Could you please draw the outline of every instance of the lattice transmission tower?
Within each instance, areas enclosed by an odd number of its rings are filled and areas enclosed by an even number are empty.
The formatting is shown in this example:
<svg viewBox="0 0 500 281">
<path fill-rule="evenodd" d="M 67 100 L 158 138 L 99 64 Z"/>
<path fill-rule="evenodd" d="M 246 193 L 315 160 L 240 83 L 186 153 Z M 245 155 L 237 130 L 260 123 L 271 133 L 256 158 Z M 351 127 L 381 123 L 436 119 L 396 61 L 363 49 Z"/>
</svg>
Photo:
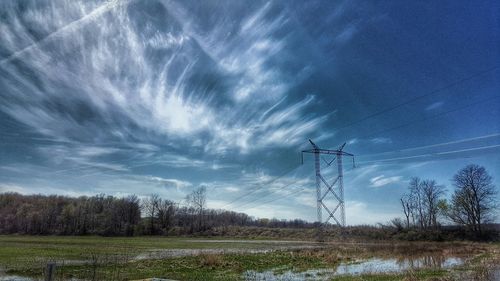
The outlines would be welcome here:
<svg viewBox="0 0 500 281">
<path fill-rule="evenodd" d="M 310 153 L 314 154 L 314 160 L 316 179 L 317 212 L 317 221 L 319 226 L 319 230 L 330 222 L 330 218 L 334 220 L 338 226 L 345 227 L 346 223 L 343 178 L 343 156 L 347 156 L 352 157 L 353 168 L 355 166 L 354 155 L 343 151 L 346 142 L 337 150 L 325 149 L 320 148 L 311 140 L 309 140 L 313 148 L 311 149 L 302 151 L 302 163 L 303 161 L 303 153 Z M 322 154 L 330 155 L 334 155 L 334 158 L 329 162 L 323 159 L 329 168 L 336 159 L 337 165 L 337 171 L 336 175 L 330 184 L 321 173 L 321 166 L 320 159 Z M 327 206 L 325 199 L 328 195 L 332 195 L 334 200 L 334 206 Z M 323 209 L 327 212 L 328 216 L 324 222 L 322 218 Z"/>
</svg>

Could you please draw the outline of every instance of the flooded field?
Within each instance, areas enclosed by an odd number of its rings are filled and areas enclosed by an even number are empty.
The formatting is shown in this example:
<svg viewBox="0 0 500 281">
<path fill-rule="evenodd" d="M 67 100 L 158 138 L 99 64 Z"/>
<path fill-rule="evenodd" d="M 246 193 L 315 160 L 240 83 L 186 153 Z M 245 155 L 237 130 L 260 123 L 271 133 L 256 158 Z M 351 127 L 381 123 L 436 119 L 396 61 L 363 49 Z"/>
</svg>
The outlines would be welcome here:
<svg viewBox="0 0 500 281">
<path fill-rule="evenodd" d="M 350 262 L 341 262 L 338 266 L 324 269 L 311 269 L 300 272 L 295 272 L 291 270 L 281 272 L 279 268 L 262 272 L 252 271 L 248 271 L 244 273 L 244 279 L 250 281 L 255 281 L 259 280 L 272 281 L 285 280 L 289 281 L 294 280 L 330 280 L 336 276 L 347 275 L 380 274 L 378 273 L 401 273 L 410 270 L 416 270 L 425 268 L 430 269 L 452 268 L 463 264 L 468 257 L 446 257 L 442 255 L 428 255 L 426 256 L 407 258 L 403 257 L 397 258 L 381 258 L 377 257 Z"/>
<path fill-rule="evenodd" d="M 392 242 L 356 243 L 339 242 L 319 243 L 308 241 L 177 239 L 154 239 L 144 238 L 127 240 L 123 239 L 95 238 L 62 238 L 56 241 L 51 238 L 4 238 L 6 247 L 0 248 L 0 281 L 27 281 L 44 280 L 44 266 L 49 262 L 57 263 L 56 280 L 117 280 L 138 280 L 155 277 L 173 280 L 259 280 L 263 281 L 302 280 L 376 280 L 380 276 L 386 276 L 384 280 L 401 280 L 409 272 L 417 274 L 414 280 L 425 280 L 443 277 L 469 275 L 477 271 L 489 278 L 476 279 L 467 277 L 441 280 L 500 280 L 500 274 L 496 265 L 500 259 L 500 244 L 464 243 L 396 243 Z M 11 245 L 12 251 L 5 251 Z M 125 244 L 128 250 L 123 250 Z"/>
</svg>

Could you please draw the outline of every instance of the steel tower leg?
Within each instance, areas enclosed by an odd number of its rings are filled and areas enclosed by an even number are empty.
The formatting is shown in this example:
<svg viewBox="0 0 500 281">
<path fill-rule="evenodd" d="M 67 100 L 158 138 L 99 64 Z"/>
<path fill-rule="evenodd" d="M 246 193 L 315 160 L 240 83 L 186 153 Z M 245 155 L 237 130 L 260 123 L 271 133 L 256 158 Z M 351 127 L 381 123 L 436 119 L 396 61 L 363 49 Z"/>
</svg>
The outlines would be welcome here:
<svg viewBox="0 0 500 281">
<path fill-rule="evenodd" d="M 340 205 L 340 215 L 341 223 L 342 227 L 345 227 L 346 222 L 345 213 L 344 190 L 343 181 L 343 170 L 342 155 L 341 153 L 337 153 L 337 157 L 338 175 L 338 185 L 339 189 Z"/>
<path fill-rule="evenodd" d="M 321 199 L 322 201 L 321 192 L 321 181 L 320 160 L 320 156 L 319 152 L 315 152 L 314 155 L 315 162 L 316 182 L 317 203 L 317 221 L 321 226 L 322 222 L 322 212 Z"/>
</svg>

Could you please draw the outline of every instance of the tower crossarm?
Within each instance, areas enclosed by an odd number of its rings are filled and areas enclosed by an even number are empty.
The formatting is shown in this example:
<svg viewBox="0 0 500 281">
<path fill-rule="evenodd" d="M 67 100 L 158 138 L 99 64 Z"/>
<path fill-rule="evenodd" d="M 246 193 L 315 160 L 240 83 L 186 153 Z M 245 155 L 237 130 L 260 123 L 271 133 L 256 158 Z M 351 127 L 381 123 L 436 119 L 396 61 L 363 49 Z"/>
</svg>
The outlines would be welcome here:
<svg viewBox="0 0 500 281">
<path fill-rule="evenodd" d="M 333 155 L 337 155 L 350 156 L 354 156 L 353 154 L 338 150 L 320 149 L 309 149 L 307 150 L 302 150 L 302 153 L 315 153 Z"/>
</svg>

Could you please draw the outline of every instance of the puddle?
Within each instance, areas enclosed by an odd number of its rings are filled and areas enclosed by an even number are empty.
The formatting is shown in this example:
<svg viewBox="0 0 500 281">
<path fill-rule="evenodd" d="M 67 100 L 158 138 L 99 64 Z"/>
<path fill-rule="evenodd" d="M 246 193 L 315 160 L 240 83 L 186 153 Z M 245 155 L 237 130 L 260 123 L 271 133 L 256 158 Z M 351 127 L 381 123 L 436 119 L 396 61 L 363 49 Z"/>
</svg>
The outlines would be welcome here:
<svg viewBox="0 0 500 281">
<path fill-rule="evenodd" d="M 205 254 L 247 254 L 268 253 L 273 251 L 284 250 L 288 250 L 311 249 L 316 248 L 319 246 L 309 245 L 292 245 L 290 246 L 280 246 L 257 249 L 234 248 L 220 249 L 214 249 L 216 248 L 208 249 L 160 249 L 150 250 L 146 252 L 140 254 L 134 257 L 133 260 L 138 260 L 159 259 L 180 257 L 189 256 L 193 256 Z"/>
<path fill-rule="evenodd" d="M 495 278 L 492 280 L 500 280 L 500 268 L 499 268 L 495 270 L 493 274 L 493 278 Z"/>
<path fill-rule="evenodd" d="M 228 239 L 192 239 L 188 240 L 184 240 L 187 242 L 196 243 L 229 243 L 250 244 L 318 244 L 318 242 L 311 241 L 293 240 L 248 240 Z"/>
<path fill-rule="evenodd" d="M 37 279 L 13 275 L 5 276 L 0 275 L 0 281 L 44 281 L 44 279 Z M 67 281 L 84 281 L 74 278 L 72 279 L 64 279 Z"/>
<path fill-rule="evenodd" d="M 429 256 L 415 258 L 394 258 L 388 259 L 378 258 L 374 258 L 352 263 L 342 263 L 335 268 L 319 269 L 313 269 L 301 272 L 292 272 L 291 270 L 276 274 L 271 270 L 262 272 L 248 271 L 243 274 L 243 278 L 248 281 L 288 281 L 311 280 L 330 280 L 332 277 L 342 275 L 356 275 L 372 273 L 392 273 L 403 272 L 409 269 L 428 268 L 450 268 L 464 264 L 464 259 L 459 257 Z"/>
<path fill-rule="evenodd" d="M 375 258 L 351 264 L 340 264 L 337 268 L 335 272 L 338 275 L 354 275 L 366 273 L 376 273 L 399 272 L 405 271 L 409 269 L 428 268 L 449 268 L 460 265 L 464 263 L 464 259 L 456 257 L 445 257 L 427 256 L 413 259 L 405 258 L 407 259 L 385 259 Z"/>
<path fill-rule="evenodd" d="M 160 250 L 153 250 L 137 255 L 132 259 L 137 261 L 140 260 L 159 259 L 180 257 L 189 256 L 193 256 L 205 254 L 225 254 L 248 253 L 267 253 L 272 250 L 255 250 L 233 249 L 162 249 Z"/>
<path fill-rule="evenodd" d="M 34 279 L 18 276 L 0 276 L 0 281 L 34 281 Z"/>
</svg>

